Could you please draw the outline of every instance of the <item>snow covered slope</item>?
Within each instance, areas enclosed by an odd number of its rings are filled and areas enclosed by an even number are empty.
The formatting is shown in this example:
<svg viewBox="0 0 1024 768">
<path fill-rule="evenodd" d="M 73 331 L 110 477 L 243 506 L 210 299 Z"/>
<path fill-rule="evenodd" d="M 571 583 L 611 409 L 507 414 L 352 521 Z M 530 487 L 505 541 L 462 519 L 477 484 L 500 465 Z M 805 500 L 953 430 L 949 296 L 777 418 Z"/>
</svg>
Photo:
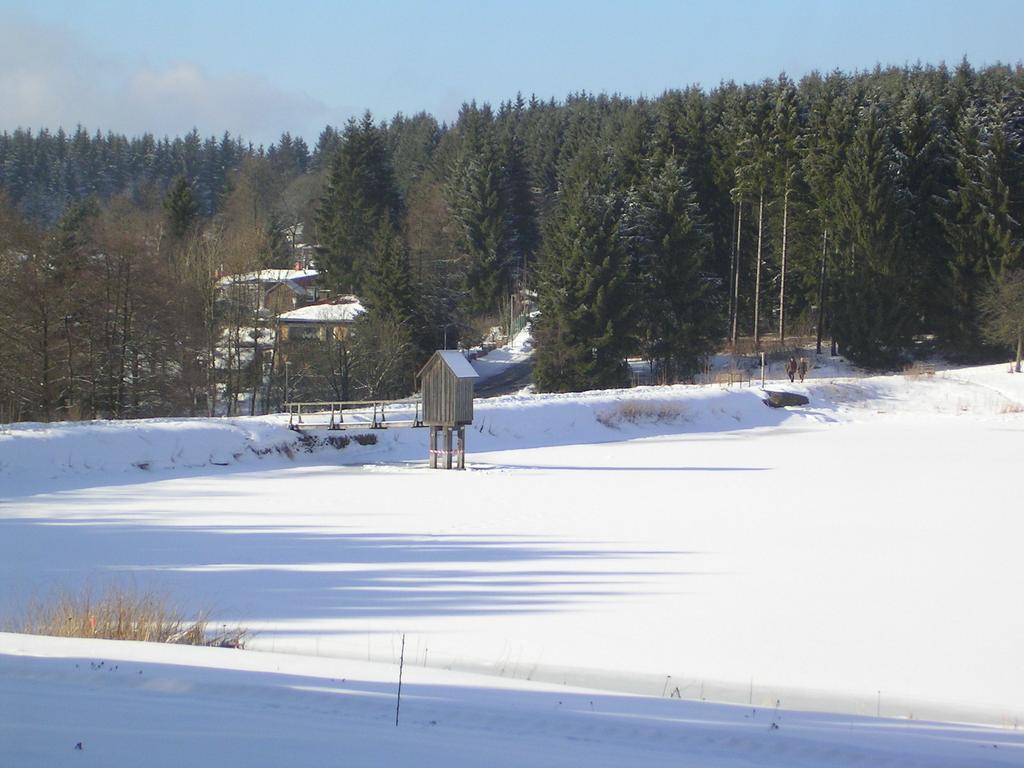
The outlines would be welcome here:
<svg viewBox="0 0 1024 768">
<path fill-rule="evenodd" d="M 911 378 L 901 376 L 813 381 L 788 388 L 809 395 L 809 407 L 782 411 L 765 408 L 756 389 L 676 387 L 544 396 L 519 395 L 478 402 L 466 474 L 425 470 L 426 440 L 423 430 L 380 431 L 378 444 L 303 451 L 281 418 L 14 426 L 0 432 L 0 617 L 49 588 L 113 580 L 170 590 L 188 609 L 207 609 L 257 630 L 254 649 L 307 655 L 336 678 L 358 660 L 384 664 L 368 681 L 393 678 L 401 634 L 407 637 L 406 670 L 444 688 L 430 692 L 460 711 L 481 708 L 449 669 L 488 673 L 482 689 L 531 690 L 534 683 L 750 704 L 761 714 L 773 708 L 980 722 L 1011 728 L 1024 720 L 1024 667 L 1019 662 L 1024 620 L 1018 606 L 1024 518 L 1015 485 L 1024 443 L 1024 379 L 999 366 Z M 643 764 L 647 757 L 625 720 L 686 753 L 715 756 L 699 765 L 872 764 L 880 760 L 845 753 L 844 718 L 798 716 L 823 740 L 806 753 L 789 741 L 777 755 L 761 735 L 748 743 L 744 710 L 608 695 L 617 714 L 606 736 L 564 726 L 580 756 L 596 764 Z M 1022 758 L 1013 729 L 995 747 L 968 731 L 921 728 L 884 746 L 882 734 L 908 734 L 904 720 L 884 726 L 854 719 L 857 749 L 907 751 L 926 765 L 978 765 Z M 1 716 L 31 731 L 22 703 L 36 680 L 40 713 L 53 713 L 67 694 L 87 723 L 101 720 L 85 703 L 92 679 L 53 661 L 0 658 Z M 334 719 L 341 694 L 296 681 L 303 692 L 277 702 L 281 686 L 258 676 L 238 682 L 297 720 L 308 709 Z M 541 732 L 552 701 L 531 694 L 522 725 L 527 741 L 555 751 L 548 762 L 508 747 L 509 763 L 579 764 L 558 726 L 550 743 Z M 101 700 L 137 714 L 140 729 L 159 722 L 169 704 L 141 691 L 118 691 Z M 91 646 L 54 651 L 39 640 L 7 636 L 0 651 L 41 657 L 124 658 Z M 476 731 L 511 745 L 517 726 L 498 727 L 506 712 Z M 191 682 L 182 689 L 229 707 L 243 695 L 218 696 Z M 255 728 L 273 734 L 262 706 L 232 738 Z M 462 730 L 453 739 L 472 753 L 479 741 Z M 155 664 L 193 666 L 176 655 L 149 659 Z"/>
<path fill-rule="evenodd" d="M 1024 733 L 990 728 L 826 715 L 627 696 L 411 667 L 405 668 L 398 724 L 396 728 L 396 669 L 391 666 L 299 656 L 100 641 L 60 640 L 0 634 L 0 763 L 14 766 L 145 766 L 174 768 L 194 763 L 239 766 L 336 765 L 471 768 L 478 766 L 672 766 L 703 768 L 908 765 L 941 768 L 1019 765 L 1024 753 Z"/>
</svg>

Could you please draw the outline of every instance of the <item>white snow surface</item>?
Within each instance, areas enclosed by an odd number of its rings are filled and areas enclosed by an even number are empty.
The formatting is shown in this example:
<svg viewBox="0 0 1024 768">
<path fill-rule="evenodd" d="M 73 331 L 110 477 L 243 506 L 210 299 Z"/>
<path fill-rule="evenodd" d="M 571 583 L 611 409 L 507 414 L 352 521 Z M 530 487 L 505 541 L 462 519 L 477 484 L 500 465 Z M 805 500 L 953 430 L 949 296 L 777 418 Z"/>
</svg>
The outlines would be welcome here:
<svg viewBox="0 0 1024 768">
<path fill-rule="evenodd" d="M 225 286 L 240 283 L 254 282 L 269 283 L 280 283 L 307 278 L 314 278 L 318 276 L 318 271 L 306 269 L 266 269 L 242 274 L 227 275 L 222 277 L 218 280 L 218 285 Z"/>
<path fill-rule="evenodd" d="M 428 471 L 425 430 L 377 431 L 378 444 L 303 452 L 282 417 L 0 426 L 0 617 L 15 615 L 32 596 L 84 584 L 125 583 L 171 592 L 188 611 L 214 610 L 217 619 L 256 630 L 247 652 L 0 634 L 0 765 L 119 765 L 180 763 L 184 756 L 225 757 L 232 764 L 271 765 L 348 757 L 351 764 L 496 765 L 1021 765 L 1024 761 L 1023 612 L 1019 611 L 1024 531 L 1019 479 L 1024 433 L 1024 378 L 994 366 L 913 378 L 897 376 L 769 384 L 810 396 L 807 408 L 769 410 L 756 388 L 658 387 L 567 395 L 518 395 L 477 402 L 466 473 Z M 406 639 L 402 727 L 394 729 L 394 684 L 402 634 Z M 924 721 L 976 722 L 979 726 L 953 726 Z"/>
<path fill-rule="evenodd" d="M 352 322 L 366 310 L 359 301 L 348 301 L 347 302 L 316 304 L 302 307 L 284 313 L 278 316 L 279 320 L 293 323 L 298 322 L 321 323 L 337 323 Z"/>
</svg>

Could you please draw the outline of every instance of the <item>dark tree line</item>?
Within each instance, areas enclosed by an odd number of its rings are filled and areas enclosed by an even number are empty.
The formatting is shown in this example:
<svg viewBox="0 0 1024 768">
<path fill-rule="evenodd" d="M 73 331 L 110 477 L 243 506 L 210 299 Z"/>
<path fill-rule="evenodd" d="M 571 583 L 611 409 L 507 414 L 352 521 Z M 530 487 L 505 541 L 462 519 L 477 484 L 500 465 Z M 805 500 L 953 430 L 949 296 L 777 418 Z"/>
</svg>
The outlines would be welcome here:
<svg viewBox="0 0 1024 768">
<path fill-rule="evenodd" d="M 7 408 L 36 418 L 54 418 L 72 401 L 89 416 L 208 411 L 244 390 L 271 392 L 272 363 L 243 354 L 244 336 L 265 320 L 253 307 L 225 307 L 210 287 L 226 271 L 291 265 L 299 239 L 315 245 L 325 289 L 363 296 L 368 310 L 352 338 L 384 340 L 400 353 L 387 361 L 387 371 L 349 370 L 347 361 L 374 359 L 370 349 L 331 349 L 323 376 L 342 394 L 409 391 L 417 362 L 441 344 L 474 343 L 493 325 L 509 326 L 524 307 L 539 306 L 536 382 L 549 391 L 611 386 L 627 382 L 626 356 L 645 357 L 665 381 L 687 379 L 723 342 L 750 349 L 809 336 L 866 366 L 893 366 L 926 349 L 961 359 L 983 359 L 1017 342 L 1012 297 L 1024 268 L 1024 70 L 999 66 L 977 70 L 965 62 L 954 68 L 921 66 L 821 75 L 671 91 L 651 100 L 577 93 L 560 102 L 518 97 L 497 107 L 467 103 L 451 126 L 422 113 L 377 123 L 369 114 L 321 133 L 312 149 L 287 133 L 267 149 L 229 138 L 163 138 L 21 130 L 0 135 L 2 387 Z M 235 338 L 235 352 L 223 361 L 224 335 Z"/>
</svg>

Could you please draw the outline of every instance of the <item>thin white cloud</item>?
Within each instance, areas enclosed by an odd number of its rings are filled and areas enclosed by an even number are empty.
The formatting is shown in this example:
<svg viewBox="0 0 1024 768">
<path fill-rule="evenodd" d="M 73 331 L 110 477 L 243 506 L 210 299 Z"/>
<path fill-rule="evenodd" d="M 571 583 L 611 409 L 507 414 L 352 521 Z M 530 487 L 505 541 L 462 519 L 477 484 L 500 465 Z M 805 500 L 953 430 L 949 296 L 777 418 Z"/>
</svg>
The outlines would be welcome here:
<svg viewBox="0 0 1024 768">
<path fill-rule="evenodd" d="M 158 68 L 143 62 L 118 61 L 86 45 L 63 27 L 0 16 L 0 129 L 29 128 L 71 129 L 77 125 L 135 135 L 145 132 L 161 135 L 182 135 L 196 126 L 204 136 L 228 131 L 257 143 L 270 143 L 285 130 L 314 139 L 324 123 L 341 123 L 351 112 L 334 109 L 307 94 L 278 87 L 262 77 L 243 73 L 213 74 L 194 62 L 181 62 Z"/>
</svg>

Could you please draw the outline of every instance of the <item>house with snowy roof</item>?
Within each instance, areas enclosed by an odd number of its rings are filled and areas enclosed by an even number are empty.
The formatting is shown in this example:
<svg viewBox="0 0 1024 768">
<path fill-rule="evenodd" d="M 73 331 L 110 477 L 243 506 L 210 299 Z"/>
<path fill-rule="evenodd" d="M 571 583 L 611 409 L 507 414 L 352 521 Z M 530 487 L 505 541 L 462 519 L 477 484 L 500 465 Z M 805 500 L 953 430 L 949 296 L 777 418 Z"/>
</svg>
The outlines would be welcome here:
<svg viewBox="0 0 1024 768">
<path fill-rule="evenodd" d="M 316 284 L 319 272 L 311 269 L 265 269 L 247 273 L 226 275 L 217 280 L 218 291 L 223 295 L 257 308 L 271 315 L 277 315 L 314 302 L 318 300 L 319 294 Z"/>
<path fill-rule="evenodd" d="M 357 297 L 349 294 L 336 297 L 329 303 L 318 303 L 300 307 L 278 315 L 278 326 L 281 343 L 311 340 L 324 341 L 330 339 L 341 340 L 347 336 L 352 325 L 360 314 L 366 311 Z"/>
</svg>

